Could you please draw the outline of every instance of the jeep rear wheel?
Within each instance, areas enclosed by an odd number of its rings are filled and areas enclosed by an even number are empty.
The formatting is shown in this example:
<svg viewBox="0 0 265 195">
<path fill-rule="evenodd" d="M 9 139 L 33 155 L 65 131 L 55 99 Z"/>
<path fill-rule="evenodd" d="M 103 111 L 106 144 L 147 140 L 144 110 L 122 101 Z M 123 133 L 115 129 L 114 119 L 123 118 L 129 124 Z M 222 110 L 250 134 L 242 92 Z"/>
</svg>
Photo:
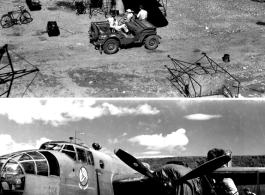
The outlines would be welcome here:
<svg viewBox="0 0 265 195">
<path fill-rule="evenodd" d="M 110 39 L 106 41 L 103 46 L 104 53 L 109 54 L 113 54 L 117 52 L 119 48 L 119 42 L 117 40 L 113 39 Z"/>
<path fill-rule="evenodd" d="M 154 35 L 150 35 L 152 36 L 147 37 L 145 41 L 145 47 L 150 50 L 153 50 L 157 48 L 159 43 L 159 39 L 158 36 Z"/>
</svg>

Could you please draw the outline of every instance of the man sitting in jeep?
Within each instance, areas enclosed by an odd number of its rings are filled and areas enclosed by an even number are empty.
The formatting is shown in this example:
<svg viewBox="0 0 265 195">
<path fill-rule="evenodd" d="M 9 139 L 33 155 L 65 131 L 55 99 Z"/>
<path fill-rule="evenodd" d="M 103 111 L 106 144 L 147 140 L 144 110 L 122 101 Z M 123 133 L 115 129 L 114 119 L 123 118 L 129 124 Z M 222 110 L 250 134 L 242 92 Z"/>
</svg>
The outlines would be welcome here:
<svg viewBox="0 0 265 195">
<path fill-rule="evenodd" d="M 112 16 L 107 19 L 107 20 L 109 23 L 111 28 L 112 28 L 118 31 L 125 30 L 123 31 L 127 33 L 129 31 L 125 24 L 119 25 L 117 19 L 116 21 L 115 15 L 112 15 Z"/>
</svg>

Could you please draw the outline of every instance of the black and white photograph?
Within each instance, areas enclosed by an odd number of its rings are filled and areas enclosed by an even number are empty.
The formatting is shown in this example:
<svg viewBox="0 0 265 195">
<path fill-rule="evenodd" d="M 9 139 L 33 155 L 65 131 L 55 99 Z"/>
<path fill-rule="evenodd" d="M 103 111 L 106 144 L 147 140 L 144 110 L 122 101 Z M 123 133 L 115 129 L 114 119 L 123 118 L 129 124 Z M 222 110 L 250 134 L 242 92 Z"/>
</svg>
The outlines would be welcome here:
<svg viewBox="0 0 265 195">
<path fill-rule="evenodd" d="M 85 98 L 89 97 L 100 98 L 166 98 L 205 97 L 232 98 L 236 97 L 255 98 L 264 98 L 264 69 L 265 17 L 264 0 L 95 0 L 0 0 L 0 96 L 15 98 L 26 97 L 42 98 L 67 97 Z"/>
<path fill-rule="evenodd" d="M 265 195 L 265 190 L 265 54 L 265 0 L 0 0 L 0 195 Z"/>
<path fill-rule="evenodd" d="M 0 119 L 1 129 L 0 138 L 1 194 L 19 194 L 24 195 L 49 194 L 83 194 L 108 195 L 135 194 L 196 195 L 205 194 L 225 195 L 264 194 L 265 160 L 264 152 L 265 136 L 265 109 L 263 100 L 172 100 L 154 100 L 68 99 L 54 99 L 1 99 L 0 104 Z"/>
</svg>

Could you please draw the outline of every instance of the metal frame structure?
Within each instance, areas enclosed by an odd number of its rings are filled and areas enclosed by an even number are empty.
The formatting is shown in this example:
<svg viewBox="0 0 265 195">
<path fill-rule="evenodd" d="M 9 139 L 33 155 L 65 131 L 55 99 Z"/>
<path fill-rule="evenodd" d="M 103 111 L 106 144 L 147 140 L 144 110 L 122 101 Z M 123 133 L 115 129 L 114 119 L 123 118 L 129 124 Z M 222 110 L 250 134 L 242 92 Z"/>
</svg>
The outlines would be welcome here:
<svg viewBox="0 0 265 195">
<path fill-rule="evenodd" d="M 8 46 L 7 44 L 2 47 L 0 47 L 0 66 L 2 58 L 5 56 L 6 53 L 7 60 L 8 62 L 1 67 L 0 68 L 0 86 L 4 84 L 8 84 L 9 83 L 8 89 L 4 91 L 4 92 L 0 94 L 0 98 L 1 97 L 5 95 L 7 96 L 5 97 L 9 97 L 11 92 L 12 87 L 14 80 L 35 72 L 37 72 L 33 79 L 32 79 L 30 83 L 27 87 L 22 96 L 23 98 L 23 96 L 29 87 L 32 83 L 39 72 L 39 69 L 25 60 L 25 59 L 19 56 L 21 58 L 34 67 L 34 69 L 28 70 L 27 69 L 17 70 L 14 69 L 10 55 L 8 50 Z"/>
<path fill-rule="evenodd" d="M 165 65 L 169 72 L 172 77 L 167 79 L 171 82 L 184 97 L 200 97 L 218 95 L 222 95 L 226 97 L 238 97 L 239 93 L 240 83 L 236 78 L 206 55 L 206 53 L 202 53 L 203 57 L 202 57 L 194 63 L 191 63 L 172 58 L 168 54 L 168 58 L 173 62 L 174 68 L 170 68 Z M 224 85 L 221 87 L 223 88 L 213 92 L 212 91 L 206 94 L 202 94 L 203 85 L 196 79 L 196 75 L 204 75 L 215 76 L 218 74 L 222 74 L 229 77 L 233 82 L 238 84 L 236 86 L 232 86 L 235 90 L 230 89 L 231 87 Z M 204 58 L 207 63 L 200 63 Z"/>
<path fill-rule="evenodd" d="M 107 12 L 107 8 L 104 7 L 103 2 L 102 5 L 103 6 L 99 7 L 98 6 L 101 2 L 103 0 L 98 0 L 96 4 L 94 5 L 92 5 L 92 1 L 91 1 L 88 3 L 89 7 L 89 15 L 90 19 L 94 16 L 98 15 L 96 14 L 101 14 L 105 16 L 106 19 L 108 13 Z"/>
</svg>

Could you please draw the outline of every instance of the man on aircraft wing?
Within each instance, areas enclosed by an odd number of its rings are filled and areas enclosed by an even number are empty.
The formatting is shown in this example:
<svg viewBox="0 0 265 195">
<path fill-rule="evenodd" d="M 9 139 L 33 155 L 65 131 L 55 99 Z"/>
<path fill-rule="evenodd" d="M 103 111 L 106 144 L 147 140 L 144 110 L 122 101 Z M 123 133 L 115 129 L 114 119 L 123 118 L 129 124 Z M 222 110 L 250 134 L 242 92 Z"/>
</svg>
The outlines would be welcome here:
<svg viewBox="0 0 265 195">
<path fill-rule="evenodd" d="M 154 176 L 155 176 L 163 181 L 170 181 L 174 185 L 174 181 L 176 181 L 180 178 L 185 175 L 193 169 L 191 169 L 183 165 L 177 164 L 167 164 L 158 169 L 153 172 Z M 172 186 L 172 190 L 171 195 L 199 195 L 200 193 L 200 188 L 199 179 L 197 178 L 189 180 L 188 181 L 177 185 L 176 186 Z"/>
<path fill-rule="evenodd" d="M 234 182 L 231 178 L 220 178 L 218 179 L 213 179 L 213 183 L 215 191 L 216 191 L 217 195 L 238 195 L 238 191 L 236 186 Z M 218 157 L 226 154 L 226 151 L 222 149 L 219 149 L 215 148 L 209 151 L 208 150 L 207 156 L 207 160 L 209 161 Z M 226 164 L 222 166 L 224 167 L 228 167 L 228 165 Z"/>
</svg>

